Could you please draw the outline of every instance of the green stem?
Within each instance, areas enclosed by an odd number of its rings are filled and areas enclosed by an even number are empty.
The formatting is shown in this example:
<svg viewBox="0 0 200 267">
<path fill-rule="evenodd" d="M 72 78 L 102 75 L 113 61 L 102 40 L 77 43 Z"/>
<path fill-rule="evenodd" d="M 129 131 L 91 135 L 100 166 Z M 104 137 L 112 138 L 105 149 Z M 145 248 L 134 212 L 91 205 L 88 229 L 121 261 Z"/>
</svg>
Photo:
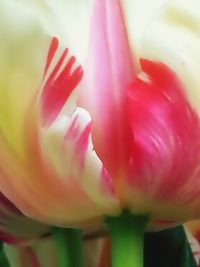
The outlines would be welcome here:
<svg viewBox="0 0 200 267">
<path fill-rule="evenodd" d="M 58 248 L 59 262 L 59 266 L 57 267 L 83 267 L 83 263 L 82 244 L 82 238 L 81 231 L 74 229 L 70 229 L 54 228 L 53 233 Z"/>
<path fill-rule="evenodd" d="M 124 211 L 120 216 L 116 217 L 108 217 L 107 222 L 111 238 L 112 252 L 112 267 L 143 267 L 143 243 L 145 227 L 148 220 L 148 216 L 134 215 L 126 211 Z"/>
</svg>

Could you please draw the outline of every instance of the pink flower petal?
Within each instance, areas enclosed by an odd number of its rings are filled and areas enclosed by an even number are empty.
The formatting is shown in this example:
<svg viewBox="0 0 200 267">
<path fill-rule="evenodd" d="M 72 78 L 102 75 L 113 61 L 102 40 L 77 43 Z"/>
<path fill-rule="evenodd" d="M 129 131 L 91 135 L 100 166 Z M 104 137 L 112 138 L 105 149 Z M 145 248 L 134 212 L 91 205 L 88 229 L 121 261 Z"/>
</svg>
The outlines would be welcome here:
<svg viewBox="0 0 200 267">
<path fill-rule="evenodd" d="M 120 178 L 126 173 L 128 163 L 130 159 L 130 134 L 127 121 L 126 111 L 127 107 L 126 98 L 128 87 L 135 79 L 136 71 L 135 63 L 133 61 L 129 46 L 128 39 L 120 2 L 117 0 L 115 1 L 95 0 L 91 24 L 91 36 L 88 63 L 85 67 L 85 81 L 84 79 L 82 94 L 80 98 L 80 102 L 82 106 L 89 110 L 93 120 L 93 140 L 95 150 L 112 177 L 116 179 L 116 183 L 121 183 L 123 179 Z"/>
</svg>

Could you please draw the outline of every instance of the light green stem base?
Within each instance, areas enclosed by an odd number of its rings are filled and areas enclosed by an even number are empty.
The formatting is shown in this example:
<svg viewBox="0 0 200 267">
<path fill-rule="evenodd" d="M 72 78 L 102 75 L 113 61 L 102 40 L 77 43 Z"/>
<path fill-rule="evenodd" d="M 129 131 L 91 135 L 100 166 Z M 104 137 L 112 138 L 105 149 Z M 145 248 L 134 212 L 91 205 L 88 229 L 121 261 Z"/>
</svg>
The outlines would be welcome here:
<svg viewBox="0 0 200 267">
<path fill-rule="evenodd" d="M 127 211 L 124 211 L 120 216 L 116 217 L 109 217 L 107 220 L 111 241 L 112 251 L 112 267 L 143 267 L 143 243 L 145 227 L 148 220 L 147 216 L 134 215 Z"/>
<path fill-rule="evenodd" d="M 81 231 L 73 229 L 54 228 L 53 233 L 56 243 L 57 243 L 59 260 L 59 266 L 57 267 L 83 267 L 83 261 L 82 242 L 82 238 Z"/>
</svg>

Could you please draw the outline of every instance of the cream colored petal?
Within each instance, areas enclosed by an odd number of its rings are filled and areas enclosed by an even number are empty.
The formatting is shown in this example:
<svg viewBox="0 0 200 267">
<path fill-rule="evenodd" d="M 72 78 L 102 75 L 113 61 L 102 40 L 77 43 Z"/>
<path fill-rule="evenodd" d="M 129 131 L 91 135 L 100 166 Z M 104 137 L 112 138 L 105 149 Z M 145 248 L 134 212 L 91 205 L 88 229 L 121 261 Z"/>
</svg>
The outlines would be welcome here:
<svg viewBox="0 0 200 267">
<path fill-rule="evenodd" d="M 31 100 L 32 100 L 41 81 L 43 68 L 50 39 L 49 35 L 44 30 L 38 20 L 26 9 L 16 1 L 7 0 L 0 2 L 0 8 L 1 12 L 0 21 L 0 134 L 3 139 L 3 142 L 8 142 L 13 151 L 22 156 L 23 144 L 23 129 L 24 117 L 27 116 L 26 112 Z"/>
</svg>

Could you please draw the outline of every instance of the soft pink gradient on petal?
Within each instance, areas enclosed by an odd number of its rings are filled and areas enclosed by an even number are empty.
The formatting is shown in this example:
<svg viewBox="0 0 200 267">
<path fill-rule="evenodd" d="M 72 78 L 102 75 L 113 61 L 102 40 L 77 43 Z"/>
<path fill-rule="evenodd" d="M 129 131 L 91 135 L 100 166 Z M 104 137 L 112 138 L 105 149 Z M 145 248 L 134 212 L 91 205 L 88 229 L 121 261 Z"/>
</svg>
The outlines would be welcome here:
<svg viewBox="0 0 200 267">
<path fill-rule="evenodd" d="M 87 109 L 92 116 L 93 122 L 93 140 L 95 150 L 110 174 L 115 179 L 117 184 L 122 182 L 123 179 L 119 178 L 126 174 L 131 152 L 130 147 L 130 131 L 127 123 L 126 108 L 127 108 L 126 97 L 128 86 L 135 80 L 136 72 L 136 68 L 129 46 L 127 34 L 120 2 L 113 0 L 109 1 L 101 0 L 95 0 L 91 23 L 90 43 L 88 61 L 85 67 L 85 71 L 82 94 L 80 98 L 81 105 Z"/>
</svg>

